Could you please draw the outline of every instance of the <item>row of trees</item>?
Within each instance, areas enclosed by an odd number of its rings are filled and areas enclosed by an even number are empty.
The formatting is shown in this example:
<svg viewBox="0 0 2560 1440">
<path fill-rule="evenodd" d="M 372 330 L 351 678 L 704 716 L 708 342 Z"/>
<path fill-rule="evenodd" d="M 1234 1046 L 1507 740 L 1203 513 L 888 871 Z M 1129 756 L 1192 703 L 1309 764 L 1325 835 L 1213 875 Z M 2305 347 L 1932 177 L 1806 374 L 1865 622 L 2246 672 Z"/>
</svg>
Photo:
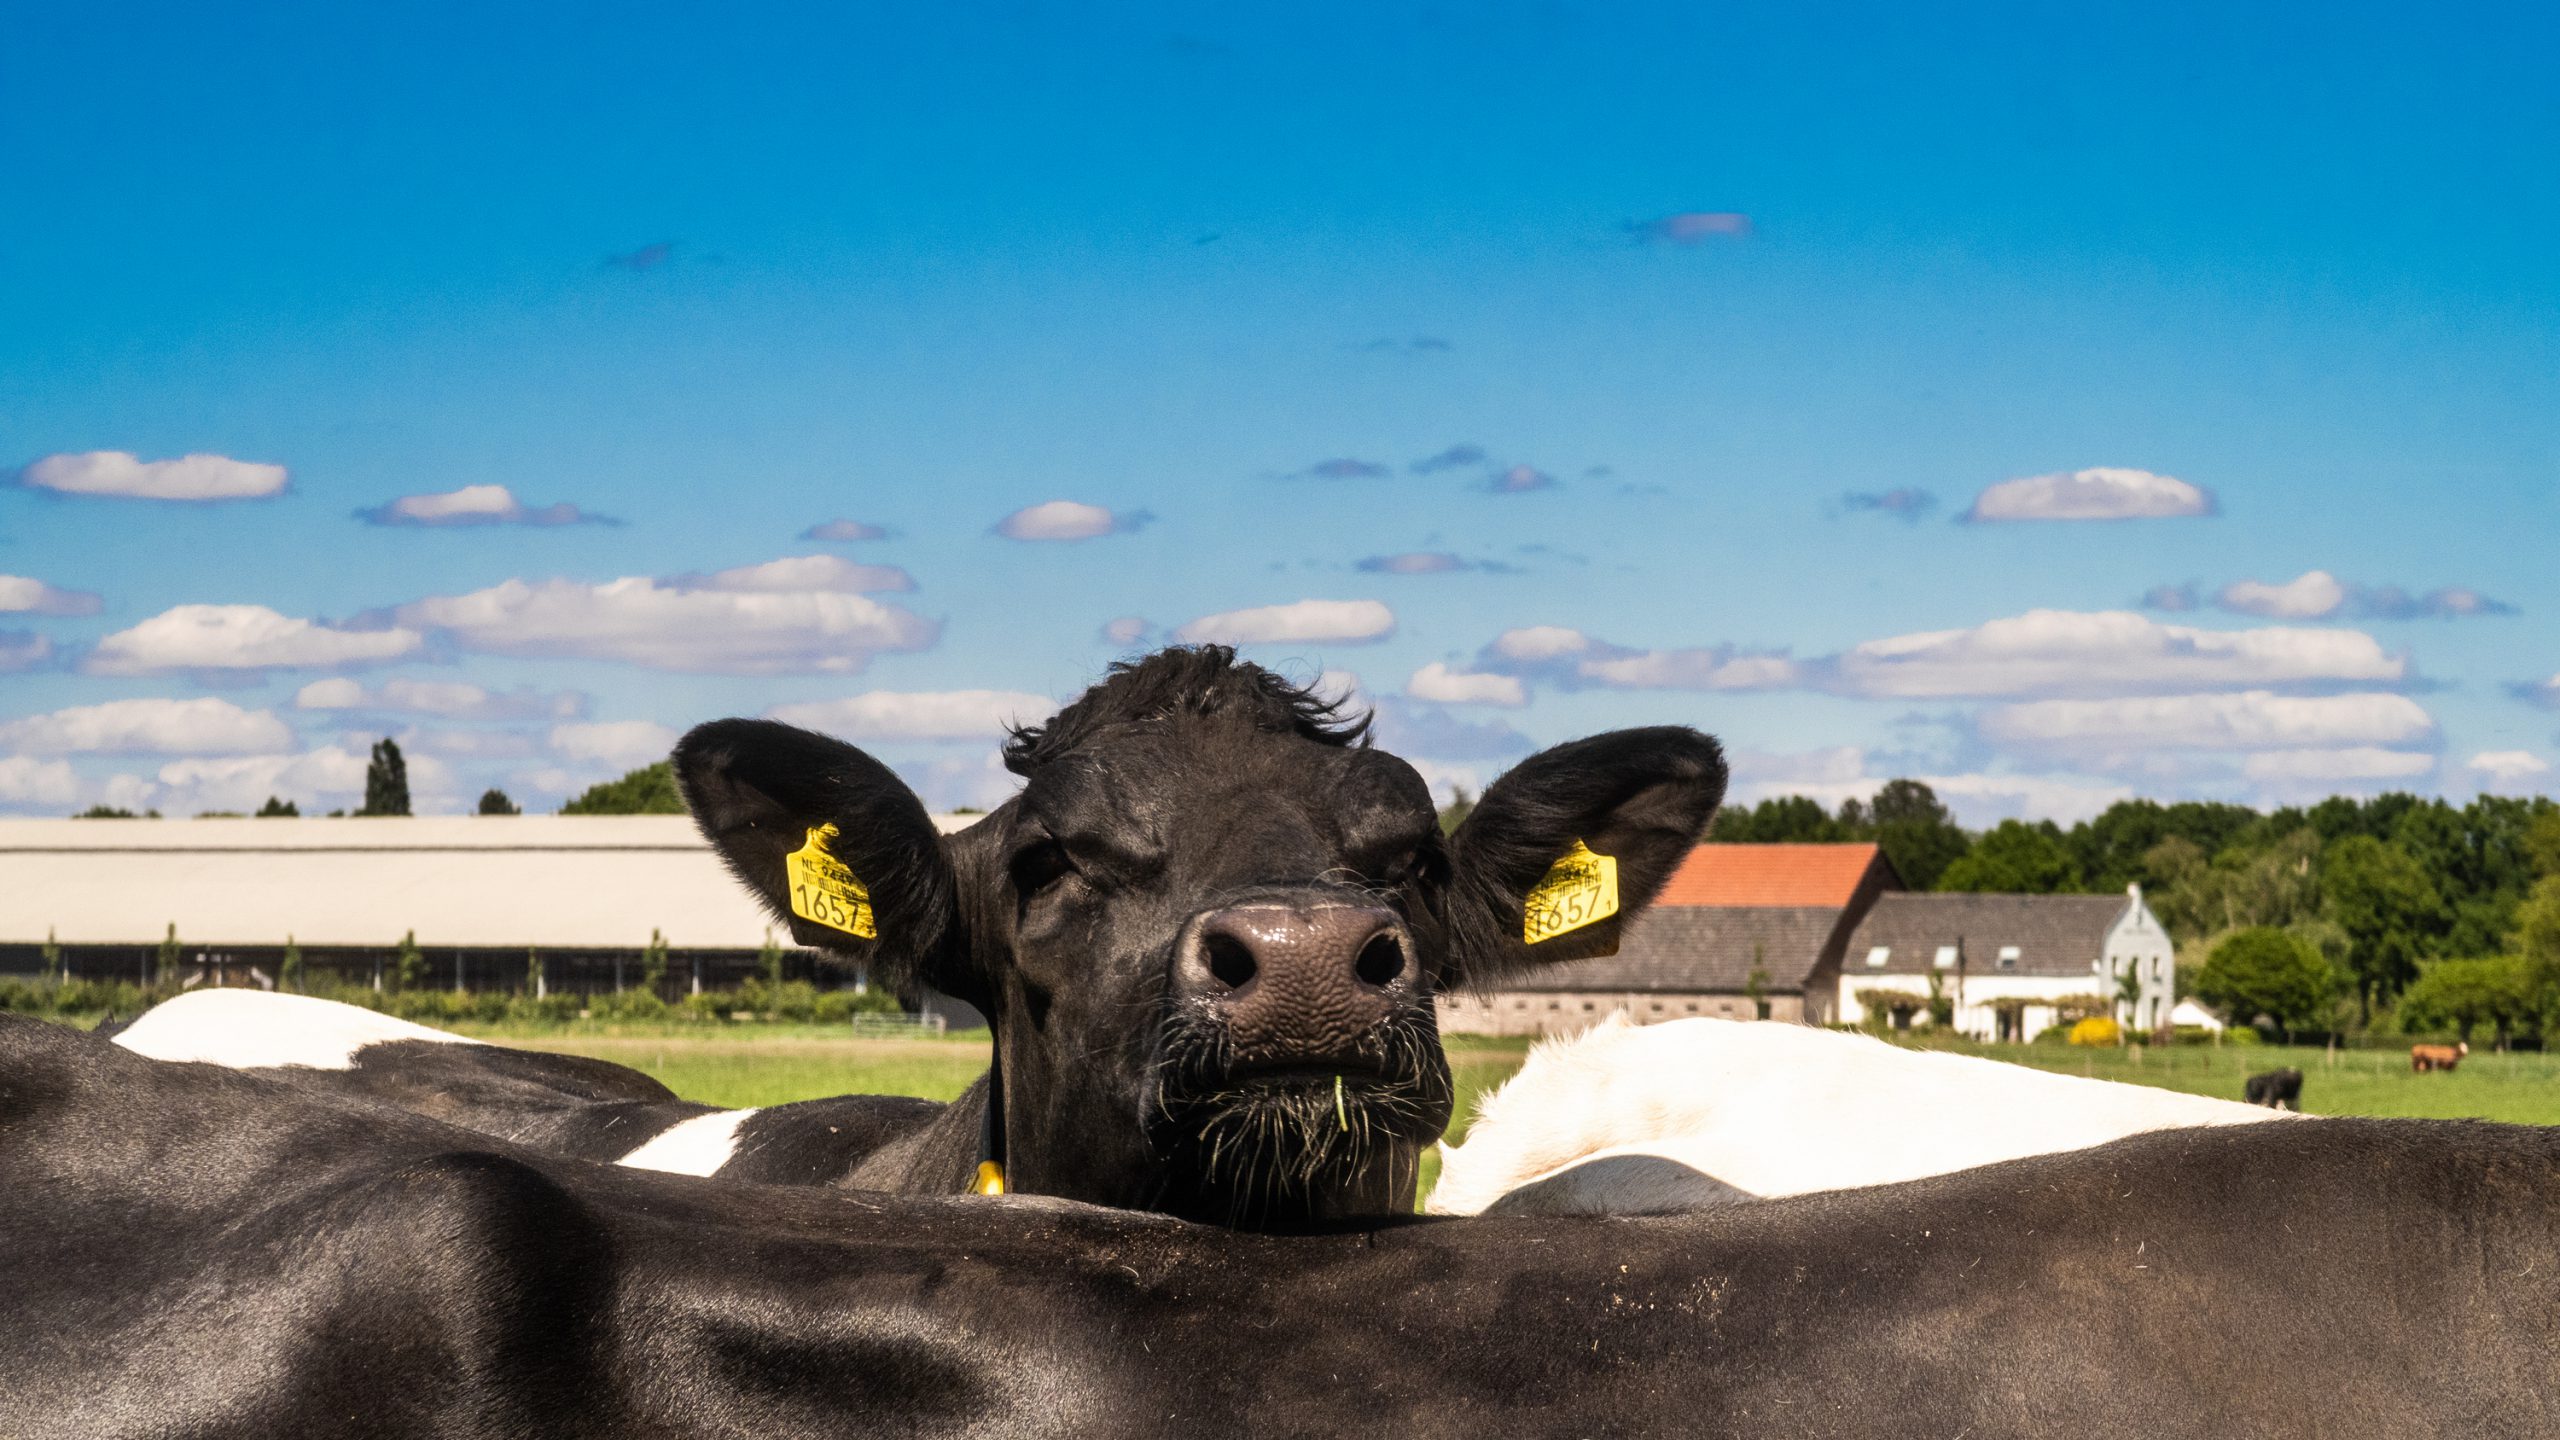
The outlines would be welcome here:
<svg viewBox="0 0 2560 1440">
<path fill-rule="evenodd" d="M 1852 799 L 1833 811 L 1806 797 L 1780 797 L 1720 814 L 1709 839 L 1722 842 L 1873 841 L 1912 888 L 2021 893 L 2112 892 L 2136 882 L 2181 946 L 2181 986 L 2245 1022 L 2262 1014 L 2286 1029 L 2372 1029 L 2394 1006 L 2402 1028 L 2560 1035 L 2560 808 L 2548 799 L 2481 795 L 2462 806 L 2399 792 L 2367 799 L 2344 797 L 2266 812 L 2226 803 L 2125 801 L 2067 829 L 2050 822 L 2005 821 L 1979 833 L 1965 831 L 1924 782 L 1896 779 L 1865 804 Z"/>
</svg>

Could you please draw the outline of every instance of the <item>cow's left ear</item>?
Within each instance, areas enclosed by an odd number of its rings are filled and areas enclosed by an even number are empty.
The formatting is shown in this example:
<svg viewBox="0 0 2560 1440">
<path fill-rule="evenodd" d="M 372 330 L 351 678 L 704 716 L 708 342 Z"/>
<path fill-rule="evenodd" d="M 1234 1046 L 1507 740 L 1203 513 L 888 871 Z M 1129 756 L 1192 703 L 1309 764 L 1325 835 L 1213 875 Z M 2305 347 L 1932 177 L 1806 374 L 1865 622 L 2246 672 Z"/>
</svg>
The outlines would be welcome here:
<svg viewBox="0 0 2560 1440">
<path fill-rule="evenodd" d="M 865 965 L 903 995 L 918 981 L 948 990 L 947 975 L 966 951 L 953 871 L 940 836 L 918 796 L 886 766 L 858 748 L 830 737 L 772 721 L 732 719 L 703 724 L 685 735 L 672 754 L 676 781 L 696 824 L 731 870 L 799 942 Z"/>
<path fill-rule="evenodd" d="M 1724 794 L 1728 772 L 1715 740 L 1685 726 L 1619 730 L 1560 745 L 1531 756 L 1493 783 L 1449 841 L 1450 984 L 1480 983 L 1525 966 L 1614 954 L 1623 925 L 1649 904 L 1703 835 Z"/>
</svg>

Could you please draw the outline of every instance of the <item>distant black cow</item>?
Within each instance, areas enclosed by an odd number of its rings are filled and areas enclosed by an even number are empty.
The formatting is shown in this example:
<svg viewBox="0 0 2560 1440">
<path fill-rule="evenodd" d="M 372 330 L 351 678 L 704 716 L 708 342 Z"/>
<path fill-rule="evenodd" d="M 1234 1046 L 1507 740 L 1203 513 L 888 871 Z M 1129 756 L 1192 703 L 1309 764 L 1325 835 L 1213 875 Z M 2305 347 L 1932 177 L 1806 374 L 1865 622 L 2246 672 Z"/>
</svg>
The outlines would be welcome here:
<svg viewBox="0 0 2560 1440">
<path fill-rule="evenodd" d="M 910 789 L 855 746 L 770 721 L 725 720 L 694 729 L 675 750 L 676 776 L 696 821 L 733 870 L 804 943 L 844 956 L 911 994 L 925 986 L 970 1002 L 991 1018 L 996 1065 L 948 1109 L 895 1097 L 844 1098 L 807 1174 L 859 1188 L 935 1193 L 967 1190 L 992 1161 L 1011 1189 L 1222 1222 L 1277 1225 L 1411 1210 L 1421 1150 L 1446 1127 L 1453 1094 L 1435 1023 L 1435 993 L 1532 965 L 1606 954 L 1696 842 L 1721 798 L 1726 773 L 1715 741 L 1682 727 L 1621 730 L 1533 754 L 1489 787 L 1464 825 L 1444 840 L 1427 787 L 1411 766 L 1367 743 L 1366 722 L 1215 645 L 1125 663 L 1045 724 L 1018 730 L 1003 752 L 1024 790 L 966 832 L 942 838 Z M 515 1061 L 496 1089 L 451 1072 L 464 1057 L 396 1043 L 312 1079 L 537 1145 L 558 1124 L 603 1130 L 579 1099 L 510 1089 L 531 1076 Z M 688 1119 L 697 1145 L 675 1166 L 740 1178 L 715 1118 L 665 1097 L 569 1151 L 607 1159 Z M 429 1065 L 414 1085 L 394 1073 L 415 1052 Z M 765 1150 L 797 1156 L 811 1147 L 768 1134 Z M 774 1131 L 792 1119 L 775 1110 L 744 1122 Z"/>
<path fill-rule="evenodd" d="M 2244 1083 L 2244 1097 L 2247 1103 L 2288 1111 L 2298 1111 L 2303 1075 L 2299 1069 L 2287 1067 L 2250 1076 Z"/>
<path fill-rule="evenodd" d="M 1315 1235 L 1254 1235 L 1036 1198 L 985 1201 L 741 1185 L 572 1162 L 406 1114 L 208 1066 L 157 1064 L 61 1027 L 0 1014 L 0 1433 L 21 1440 L 138 1436 L 292 1436 L 295 1440 L 1108 1435 L 1116 1437 L 1749 1435 L 1774 1440 L 1873 1440 L 1914 1435 L 2142 1440 L 2297 1434 L 2349 1440 L 2560 1434 L 2560 1132 L 2466 1122 L 2347 1120 L 2178 1130 L 1899 1185 L 1773 1200 L 1670 1220 L 1407 1220 Z M 2247 1313 L 2239 1330 L 2197 1320 Z"/>
</svg>

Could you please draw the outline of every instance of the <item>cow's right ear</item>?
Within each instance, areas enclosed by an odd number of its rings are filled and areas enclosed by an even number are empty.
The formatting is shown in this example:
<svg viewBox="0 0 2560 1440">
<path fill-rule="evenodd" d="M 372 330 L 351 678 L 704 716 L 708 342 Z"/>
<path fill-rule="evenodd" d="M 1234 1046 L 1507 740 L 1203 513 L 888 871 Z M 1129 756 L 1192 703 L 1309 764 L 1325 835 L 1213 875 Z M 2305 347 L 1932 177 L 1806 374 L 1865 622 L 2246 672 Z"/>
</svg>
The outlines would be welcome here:
<svg viewBox="0 0 2560 1440">
<path fill-rule="evenodd" d="M 674 776 L 697 826 L 730 869 L 801 944 L 837 954 L 866 967 L 902 995 L 919 982 L 949 991 L 949 975 L 966 951 L 953 871 L 940 837 L 921 801 L 889 768 L 860 749 L 827 736 L 768 720 L 730 719 L 700 725 L 683 737 L 673 753 Z"/>
<path fill-rule="evenodd" d="M 1446 984 L 1480 984 L 1527 966 L 1613 954 L 1623 925 L 1647 907 L 1702 837 L 1724 794 L 1728 772 L 1715 739 L 1685 726 L 1620 730 L 1562 744 L 1531 756 L 1492 783 L 1447 844 L 1452 881 L 1447 901 L 1452 944 Z"/>
</svg>

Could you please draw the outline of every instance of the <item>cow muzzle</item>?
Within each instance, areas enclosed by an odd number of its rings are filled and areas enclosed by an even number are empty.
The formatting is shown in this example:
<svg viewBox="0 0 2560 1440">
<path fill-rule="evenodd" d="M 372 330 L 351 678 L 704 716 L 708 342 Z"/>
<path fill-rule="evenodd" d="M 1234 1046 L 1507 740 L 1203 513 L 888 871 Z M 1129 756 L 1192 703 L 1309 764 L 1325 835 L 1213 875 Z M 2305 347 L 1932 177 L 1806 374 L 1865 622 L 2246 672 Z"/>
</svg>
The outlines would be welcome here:
<svg viewBox="0 0 2560 1440">
<path fill-rule="evenodd" d="M 1416 965 L 1413 942 L 1398 914 L 1382 906 L 1332 903 L 1302 905 L 1277 902 L 1244 904 L 1202 913 L 1185 930 L 1174 961 L 1174 992 L 1224 1032 L 1228 1060 L 1237 1069 L 1311 1066 L 1368 1068 L 1381 1058 L 1376 1036 L 1383 1022 L 1414 999 Z"/>
</svg>

